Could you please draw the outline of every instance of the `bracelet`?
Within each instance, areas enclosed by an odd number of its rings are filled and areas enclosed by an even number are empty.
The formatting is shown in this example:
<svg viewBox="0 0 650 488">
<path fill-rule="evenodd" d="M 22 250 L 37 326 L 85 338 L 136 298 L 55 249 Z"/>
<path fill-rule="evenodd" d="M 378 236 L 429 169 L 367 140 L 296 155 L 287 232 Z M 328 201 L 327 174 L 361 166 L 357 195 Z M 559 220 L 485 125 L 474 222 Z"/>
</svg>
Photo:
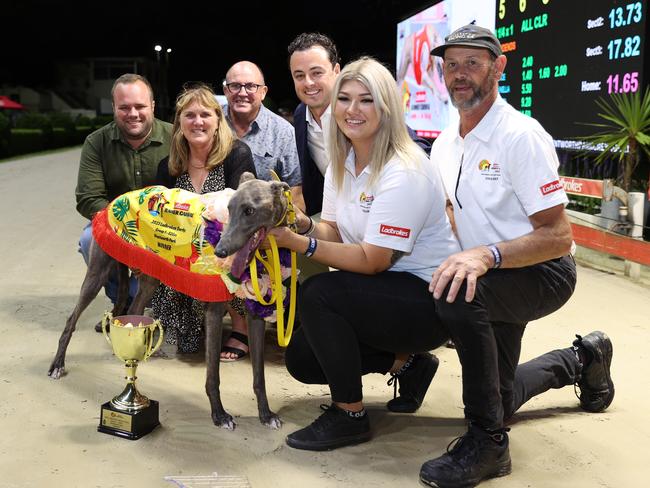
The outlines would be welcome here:
<svg viewBox="0 0 650 488">
<path fill-rule="evenodd" d="M 492 269 L 496 269 L 500 267 L 502 262 L 502 257 L 500 252 L 496 245 L 492 244 L 491 244 L 487 246 L 488 248 L 491 252 L 493 256 L 494 260 L 494 264 L 492 268 Z"/>
<path fill-rule="evenodd" d="M 308 230 L 304 232 L 298 232 L 298 234 L 308 236 L 312 234 L 315 229 L 315 225 L 316 227 L 314 220 L 310 217 L 308 217 L 310 222 L 310 224 Z"/>
<path fill-rule="evenodd" d="M 307 250 L 303 254 L 307 257 L 311 257 L 315 253 L 317 246 L 317 240 L 314 238 L 309 237 L 309 244 Z"/>
</svg>

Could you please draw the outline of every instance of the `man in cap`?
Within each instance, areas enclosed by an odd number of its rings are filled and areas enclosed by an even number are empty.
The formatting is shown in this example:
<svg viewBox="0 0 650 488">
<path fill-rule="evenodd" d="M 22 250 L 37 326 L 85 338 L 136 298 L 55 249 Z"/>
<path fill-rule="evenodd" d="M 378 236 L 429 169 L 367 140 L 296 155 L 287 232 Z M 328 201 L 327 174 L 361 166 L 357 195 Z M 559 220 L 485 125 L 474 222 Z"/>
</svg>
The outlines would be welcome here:
<svg viewBox="0 0 650 488">
<path fill-rule="evenodd" d="M 464 413 L 469 422 L 468 430 L 447 454 L 424 463 L 419 476 L 424 483 L 441 488 L 474 486 L 484 479 L 510 474 L 511 469 L 508 435 L 503 423 L 527 400 L 549 389 L 575 384 L 580 388 L 580 405 L 585 411 L 598 412 L 607 408 L 615 395 L 610 373 L 613 346 L 606 334 L 596 331 L 574 341 L 572 347 L 556 350 L 518 366 L 522 337 L 527 322 L 547 315 L 561 307 L 572 295 L 576 279 L 575 263 L 570 253 L 573 245 L 571 228 L 563 207 L 568 200 L 558 177 L 558 161 L 552 139 L 536 120 L 518 112 L 498 96 L 498 82 L 507 64 L 498 39 L 487 29 L 471 24 L 452 32 L 431 54 L 443 58 L 443 72 L 452 103 L 459 111 L 460 121 L 445 129 L 433 144 L 431 158 L 440 168 L 462 251 L 449 257 L 434 274 L 430 286 L 440 315 L 456 345 L 462 368 Z"/>
</svg>

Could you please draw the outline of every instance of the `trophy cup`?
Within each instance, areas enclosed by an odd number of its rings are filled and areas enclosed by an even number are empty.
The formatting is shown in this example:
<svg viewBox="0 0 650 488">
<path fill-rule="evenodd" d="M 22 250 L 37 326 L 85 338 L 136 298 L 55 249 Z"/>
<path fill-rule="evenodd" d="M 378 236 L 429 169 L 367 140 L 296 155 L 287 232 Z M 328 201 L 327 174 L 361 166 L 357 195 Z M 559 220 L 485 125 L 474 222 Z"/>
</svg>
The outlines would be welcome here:
<svg viewBox="0 0 650 488">
<path fill-rule="evenodd" d="M 121 360 L 125 362 L 127 384 L 122 393 L 102 405 L 98 431 L 132 440 L 136 440 L 150 432 L 159 424 L 159 405 L 157 401 L 148 399 L 137 390 L 135 384 L 138 362 L 146 360 L 160 347 L 163 337 L 163 331 L 160 321 L 141 315 L 127 315 L 113 318 L 111 312 L 106 312 L 102 321 L 103 334 L 111 345 L 115 355 Z M 153 344 L 154 332 L 158 327 L 159 335 L 155 345 Z M 110 321 L 110 331 L 106 331 L 106 326 Z"/>
</svg>

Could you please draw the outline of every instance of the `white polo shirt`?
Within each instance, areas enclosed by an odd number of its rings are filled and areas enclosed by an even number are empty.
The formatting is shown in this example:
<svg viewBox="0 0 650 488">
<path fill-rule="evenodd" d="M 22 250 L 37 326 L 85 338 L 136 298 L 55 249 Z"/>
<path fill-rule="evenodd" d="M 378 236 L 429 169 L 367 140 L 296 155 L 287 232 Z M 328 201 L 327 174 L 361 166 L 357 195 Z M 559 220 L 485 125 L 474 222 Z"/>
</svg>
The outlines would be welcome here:
<svg viewBox="0 0 650 488">
<path fill-rule="evenodd" d="M 373 245 L 406 252 L 389 270 L 409 272 L 429 282 L 434 271 L 449 255 L 459 251 L 460 247 L 452 232 L 445 210 L 445 196 L 438 172 L 423 153 L 418 167 L 408 168 L 396 158 L 387 163 L 373 189 L 369 187 L 370 170 L 367 166 L 359 176 L 355 176 L 354 154 L 352 150 L 345 161 L 345 176 L 342 190 L 338 192 L 333 181 L 331 167 L 327 171 L 325 176 L 323 205 L 321 219 L 336 222 L 344 243 L 359 243 L 363 241 Z"/>
<path fill-rule="evenodd" d="M 328 142 L 331 114 L 331 105 L 326 110 L 321 116 L 321 126 L 316 122 L 311 113 L 309 107 L 306 107 L 307 133 L 308 150 L 309 150 L 312 158 L 322 175 L 324 175 L 331 161 L 328 148 Z"/>
<path fill-rule="evenodd" d="M 559 180 L 557 169 L 560 164 L 551 137 L 536 120 L 517 111 L 499 96 L 493 105 L 477 126 L 462 139 L 459 134 L 459 122 L 452 124 L 443 131 L 432 146 L 431 161 L 439 167 L 446 192 L 454 207 L 454 215 L 461 246 L 465 249 L 514 239 L 531 232 L 533 228 L 528 217 L 538 212 L 560 204 L 566 204 L 568 199 Z"/>
</svg>

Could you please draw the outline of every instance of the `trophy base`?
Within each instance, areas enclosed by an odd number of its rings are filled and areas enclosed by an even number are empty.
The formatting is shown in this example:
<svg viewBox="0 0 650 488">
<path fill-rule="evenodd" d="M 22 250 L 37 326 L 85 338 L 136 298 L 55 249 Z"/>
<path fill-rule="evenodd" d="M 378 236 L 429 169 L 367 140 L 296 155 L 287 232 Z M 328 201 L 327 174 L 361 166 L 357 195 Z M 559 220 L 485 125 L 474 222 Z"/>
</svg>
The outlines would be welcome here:
<svg viewBox="0 0 650 488">
<path fill-rule="evenodd" d="M 150 400 L 150 405 L 142 410 L 135 412 L 126 412 L 116 409 L 109 401 L 101 406 L 100 423 L 98 427 L 98 431 L 104 433 L 132 440 L 137 440 L 150 432 L 159 425 L 159 403 L 154 400 Z"/>
</svg>

